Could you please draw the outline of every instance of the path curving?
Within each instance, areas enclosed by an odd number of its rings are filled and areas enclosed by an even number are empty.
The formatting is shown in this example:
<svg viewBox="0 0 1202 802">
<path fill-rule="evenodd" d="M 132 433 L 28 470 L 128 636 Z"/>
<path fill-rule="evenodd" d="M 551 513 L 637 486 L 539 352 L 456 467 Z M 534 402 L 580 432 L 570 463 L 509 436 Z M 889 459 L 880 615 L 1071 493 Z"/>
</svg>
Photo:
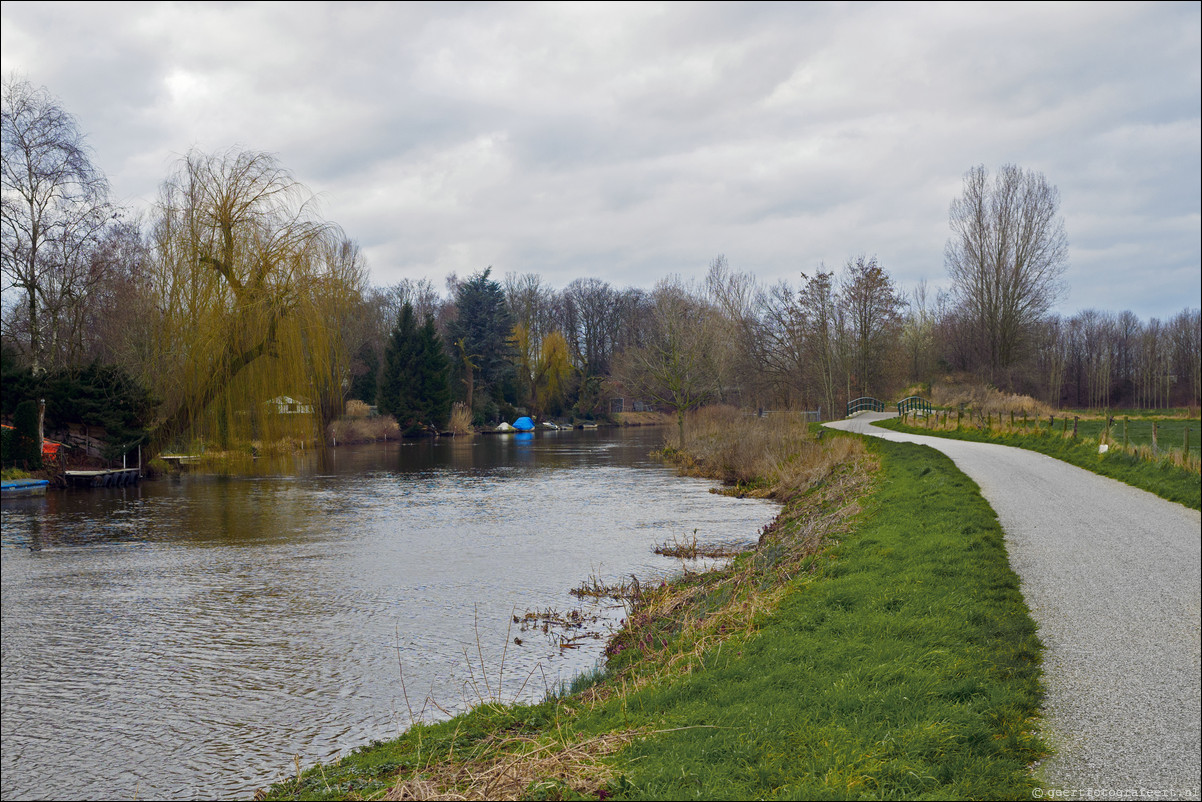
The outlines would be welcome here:
<svg viewBox="0 0 1202 802">
<path fill-rule="evenodd" d="M 1200 536 L 1202 517 L 1199 512 L 1036 452 L 1000 445 L 898 433 L 870 425 L 893 413 L 862 413 L 852 418 L 825 424 L 833 428 L 930 446 L 948 455 L 980 488 L 1004 528 L 1009 555 L 1044 644 L 1045 735 L 1057 753 L 1043 764 L 1043 777 L 1048 786 L 1068 792 L 1059 799 L 1198 799 L 1202 782 L 1202 678 Z"/>
</svg>

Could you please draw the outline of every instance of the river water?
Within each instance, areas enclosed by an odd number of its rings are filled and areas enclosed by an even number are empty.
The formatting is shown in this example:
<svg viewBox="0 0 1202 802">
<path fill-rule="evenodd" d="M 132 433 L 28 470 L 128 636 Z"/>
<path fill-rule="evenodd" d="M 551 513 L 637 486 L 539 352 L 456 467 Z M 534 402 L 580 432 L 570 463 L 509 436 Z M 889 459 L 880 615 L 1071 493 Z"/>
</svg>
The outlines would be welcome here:
<svg viewBox="0 0 1202 802">
<path fill-rule="evenodd" d="M 436 719 L 491 698 L 533 700 L 599 662 L 604 639 L 587 637 L 561 649 L 562 637 L 604 631 L 624 614 L 619 604 L 582 602 L 567 591 L 591 580 L 614 583 L 634 574 L 645 584 L 679 571 L 682 562 L 652 554 L 654 544 L 696 537 L 702 542 L 751 542 L 776 511 L 774 505 L 710 494 L 711 482 L 679 478 L 647 456 L 662 441 L 662 429 L 629 429 L 491 436 L 342 447 L 279 463 L 257 462 L 252 476 L 193 475 L 122 489 L 52 492 L 46 498 L 5 501 L 0 552 L 2 789 L 3 799 L 240 799 L 294 771 L 294 755 L 305 765 L 332 759 L 370 741 L 394 737 L 415 718 Z M 512 618 L 546 610 L 578 610 L 591 621 L 584 630 L 522 631 Z"/>
</svg>

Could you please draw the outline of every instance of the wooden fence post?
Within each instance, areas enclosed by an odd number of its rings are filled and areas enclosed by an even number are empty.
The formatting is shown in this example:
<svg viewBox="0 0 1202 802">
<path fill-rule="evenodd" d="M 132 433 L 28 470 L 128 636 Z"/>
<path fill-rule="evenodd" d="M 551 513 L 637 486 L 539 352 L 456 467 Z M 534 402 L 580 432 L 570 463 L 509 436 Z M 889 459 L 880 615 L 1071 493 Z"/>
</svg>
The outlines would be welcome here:
<svg viewBox="0 0 1202 802">
<path fill-rule="evenodd" d="M 1124 451 L 1128 446 L 1128 429 L 1129 419 L 1126 415 L 1124 418 L 1123 433 L 1123 443 Z"/>
<path fill-rule="evenodd" d="M 1078 416 L 1074 416 L 1073 421 L 1074 419 L 1074 426 L 1072 434 L 1072 438 L 1076 440 L 1078 433 L 1078 423 L 1079 419 Z"/>
<path fill-rule="evenodd" d="M 1153 419 L 1152 426 L 1152 439 L 1153 453 L 1154 457 L 1158 457 L 1158 422 Z"/>
</svg>

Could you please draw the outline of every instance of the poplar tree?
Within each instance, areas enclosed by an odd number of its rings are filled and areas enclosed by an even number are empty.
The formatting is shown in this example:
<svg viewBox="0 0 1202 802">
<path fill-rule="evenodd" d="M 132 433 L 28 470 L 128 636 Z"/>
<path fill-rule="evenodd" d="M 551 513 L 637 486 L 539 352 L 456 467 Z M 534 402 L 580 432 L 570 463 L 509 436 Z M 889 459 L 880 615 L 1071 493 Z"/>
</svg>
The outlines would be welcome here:
<svg viewBox="0 0 1202 802">
<path fill-rule="evenodd" d="M 973 167 L 964 177 L 964 194 L 952 202 L 949 214 L 952 235 L 945 248 L 945 262 L 964 316 L 972 331 L 978 360 L 993 381 L 1023 355 L 1035 325 L 1056 304 L 1065 289 L 1061 279 L 1067 267 L 1068 245 L 1063 219 L 1059 212 L 1060 196 L 1055 186 L 1049 184 L 1043 174 L 1006 164 L 992 180 L 984 166 Z"/>
</svg>

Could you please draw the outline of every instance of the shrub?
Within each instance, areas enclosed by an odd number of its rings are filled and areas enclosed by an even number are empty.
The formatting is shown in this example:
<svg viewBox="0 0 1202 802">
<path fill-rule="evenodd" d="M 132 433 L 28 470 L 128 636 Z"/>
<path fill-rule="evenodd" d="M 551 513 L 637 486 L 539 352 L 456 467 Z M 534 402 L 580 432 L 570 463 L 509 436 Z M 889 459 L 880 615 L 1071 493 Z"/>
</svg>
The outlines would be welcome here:
<svg viewBox="0 0 1202 802">
<path fill-rule="evenodd" d="M 345 418 L 365 418 L 370 416 L 371 412 L 370 406 L 361 400 L 352 399 L 346 402 L 345 413 Z"/>
<path fill-rule="evenodd" d="M 381 440 L 400 439 L 400 429 L 395 419 L 387 414 L 370 417 L 346 417 L 333 422 L 327 429 L 328 439 L 331 444 L 337 445 L 376 442 Z"/>
<path fill-rule="evenodd" d="M 456 435 L 468 434 L 472 432 L 472 417 L 470 411 L 463 402 L 456 402 L 452 408 L 449 426 L 449 430 Z"/>
<path fill-rule="evenodd" d="M 809 427 L 799 414 L 775 413 L 761 418 L 730 406 L 711 406 L 692 411 L 686 416 L 684 449 L 680 451 L 668 445 L 662 453 L 684 472 L 718 479 L 735 486 L 737 494 L 774 498 L 785 502 L 805 492 L 862 451 L 853 439 L 843 438 L 819 442 L 810 435 Z"/>
</svg>

